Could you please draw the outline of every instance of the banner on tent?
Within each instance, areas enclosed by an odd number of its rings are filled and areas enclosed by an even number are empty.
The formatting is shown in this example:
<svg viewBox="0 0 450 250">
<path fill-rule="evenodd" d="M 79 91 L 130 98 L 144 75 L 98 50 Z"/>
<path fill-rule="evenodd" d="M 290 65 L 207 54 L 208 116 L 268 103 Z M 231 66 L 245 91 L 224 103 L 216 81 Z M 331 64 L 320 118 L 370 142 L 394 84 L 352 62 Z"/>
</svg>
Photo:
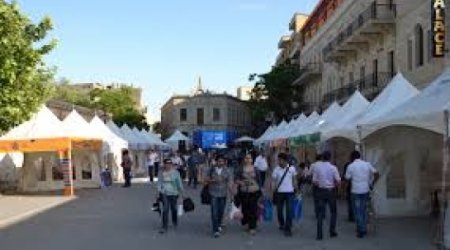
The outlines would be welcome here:
<svg viewBox="0 0 450 250">
<path fill-rule="evenodd" d="M 321 134 L 319 133 L 313 133 L 315 134 L 303 135 L 298 137 L 292 138 L 289 139 L 289 145 L 293 147 L 297 147 L 303 145 L 312 145 L 317 143 L 320 142 Z"/>
</svg>

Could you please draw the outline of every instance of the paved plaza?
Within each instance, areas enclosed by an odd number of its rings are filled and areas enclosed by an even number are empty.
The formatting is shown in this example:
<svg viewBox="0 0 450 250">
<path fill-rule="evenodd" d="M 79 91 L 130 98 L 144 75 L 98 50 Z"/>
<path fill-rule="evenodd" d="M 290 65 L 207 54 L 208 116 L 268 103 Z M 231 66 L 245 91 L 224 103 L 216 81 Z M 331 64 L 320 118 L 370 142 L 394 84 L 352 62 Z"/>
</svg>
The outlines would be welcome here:
<svg viewBox="0 0 450 250">
<path fill-rule="evenodd" d="M 1 229 L 0 234 L 1 250 L 40 250 L 63 249 L 67 250 L 110 249 L 178 249 L 183 250 L 212 249 L 256 249 L 260 250 L 279 249 L 300 249 L 304 250 L 343 249 L 347 250 L 372 249 L 395 249 L 422 250 L 435 249 L 431 243 L 431 223 L 426 219 L 411 219 L 379 220 L 378 233 L 362 240 L 355 237 L 353 225 L 346 222 L 343 216 L 339 217 L 338 226 L 339 237 L 335 239 L 325 238 L 324 242 L 316 242 L 315 237 L 315 222 L 312 215 L 311 202 L 307 201 L 305 219 L 295 227 L 293 238 L 286 238 L 279 232 L 275 224 L 261 223 L 258 234 L 253 237 L 245 233 L 237 223 L 228 221 L 225 235 L 218 239 L 213 239 L 210 234 L 209 212 L 208 207 L 198 205 L 198 191 L 188 190 L 189 195 L 196 200 L 197 207 L 195 212 L 183 216 L 176 231 L 171 230 L 165 235 L 158 234 L 159 216 L 155 213 L 150 211 L 150 206 L 155 196 L 155 190 L 147 184 L 140 183 L 127 190 L 116 186 L 108 190 L 86 190 L 78 192 L 79 197 L 16 224 Z"/>
</svg>

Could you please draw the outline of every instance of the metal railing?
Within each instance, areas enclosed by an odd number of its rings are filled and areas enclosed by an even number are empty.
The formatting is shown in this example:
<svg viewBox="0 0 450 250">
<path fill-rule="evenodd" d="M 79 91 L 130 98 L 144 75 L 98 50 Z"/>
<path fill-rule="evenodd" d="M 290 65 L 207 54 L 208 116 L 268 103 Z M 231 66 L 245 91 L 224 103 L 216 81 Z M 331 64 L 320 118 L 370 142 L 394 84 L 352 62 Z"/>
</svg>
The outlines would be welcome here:
<svg viewBox="0 0 450 250">
<path fill-rule="evenodd" d="M 301 71 L 311 73 L 309 72 L 316 73 L 320 73 L 322 70 L 322 64 L 320 63 L 313 62 L 309 62 L 304 64 L 300 67 Z"/>
<path fill-rule="evenodd" d="M 390 20 L 395 19 L 397 13 L 395 4 L 381 4 L 373 2 L 368 8 L 361 13 L 345 28 L 333 39 L 325 46 L 322 52 L 324 56 L 326 56 L 338 46 L 342 44 L 346 39 L 350 37 L 359 29 L 367 23 L 372 20 Z"/>
<path fill-rule="evenodd" d="M 348 84 L 340 88 L 331 91 L 325 94 L 322 99 L 322 104 L 329 104 L 335 101 L 342 102 L 349 98 L 357 89 L 369 100 L 373 100 L 384 88 L 389 83 L 392 78 L 392 73 L 383 72 L 379 72 L 368 75 L 363 78 Z"/>
</svg>

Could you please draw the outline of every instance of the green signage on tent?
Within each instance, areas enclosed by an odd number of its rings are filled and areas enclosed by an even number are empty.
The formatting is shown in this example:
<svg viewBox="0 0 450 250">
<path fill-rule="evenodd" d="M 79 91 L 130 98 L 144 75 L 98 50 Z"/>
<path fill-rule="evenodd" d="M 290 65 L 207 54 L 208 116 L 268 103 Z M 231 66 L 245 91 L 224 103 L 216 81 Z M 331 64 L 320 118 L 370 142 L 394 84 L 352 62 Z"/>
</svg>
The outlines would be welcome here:
<svg viewBox="0 0 450 250">
<path fill-rule="evenodd" d="M 320 142 L 320 133 L 314 133 L 316 134 L 303 135 L 298 137 L 292 138 L 289 139 L 289 144 L 294 147 L 302 145 L 310 145 Z"/>
</svg>

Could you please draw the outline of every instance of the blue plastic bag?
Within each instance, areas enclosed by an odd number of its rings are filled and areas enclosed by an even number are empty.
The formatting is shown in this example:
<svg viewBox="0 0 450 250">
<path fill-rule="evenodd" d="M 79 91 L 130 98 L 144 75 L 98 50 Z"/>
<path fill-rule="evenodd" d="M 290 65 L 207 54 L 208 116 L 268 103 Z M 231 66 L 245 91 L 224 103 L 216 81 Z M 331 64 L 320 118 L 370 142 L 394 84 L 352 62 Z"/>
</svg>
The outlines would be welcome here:
<svg viewBox="0 0 450 250">
<path fill-rule="evenodd" d="M 303 199 L 301 195 L 299 195 L 294 199 L 292 211 L 293 214 L 292 215 L 293 219 L 298 222 L 301 221 L 303 214 L 302 215 L 303 205 Z"/>
<path fill-rule="evenodd" d="M 272 201 L 269 199 L 264 199 L 263 204 L 264 208 L 263 211 L 263 218 L 265 222 L 271 222 L 273 218 L 273 208 Z"/>
</svg>

